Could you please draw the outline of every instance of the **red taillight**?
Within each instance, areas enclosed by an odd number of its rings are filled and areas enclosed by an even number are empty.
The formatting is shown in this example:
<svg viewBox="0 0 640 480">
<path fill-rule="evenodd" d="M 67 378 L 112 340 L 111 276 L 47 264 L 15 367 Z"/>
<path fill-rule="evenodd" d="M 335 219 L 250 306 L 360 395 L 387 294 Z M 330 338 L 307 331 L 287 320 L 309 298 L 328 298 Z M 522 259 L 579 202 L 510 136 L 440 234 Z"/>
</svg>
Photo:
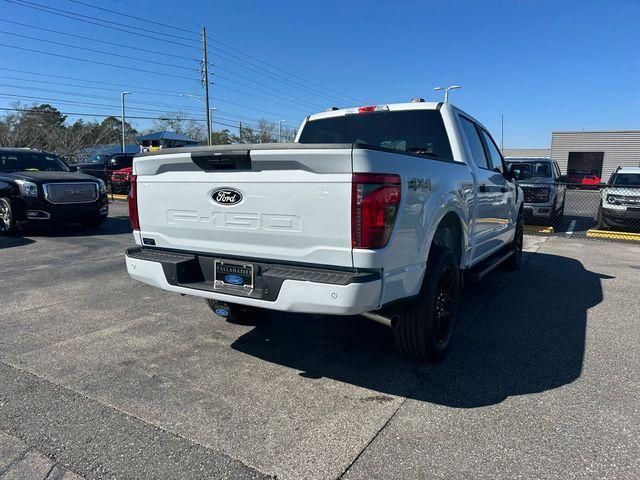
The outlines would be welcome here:
<svg viewBox="0 0 640 480">
<path fill-rule="evenodd" d="M 140 229 L 137 200 L 137 175 L 130 175 L 130 189 L 128 197 L 129 213 L 130 223 L 133 230 L 140 230 Z"/>
<path fill-rule="evenodd" d="M 381 174 L 355 173 L 352 180 L 352 248 L 373 249 L 382 248 L 387 245 L 397 216 L 401 197 L 401 181 L 400 176 L 391 174 Z"/>
</svg>

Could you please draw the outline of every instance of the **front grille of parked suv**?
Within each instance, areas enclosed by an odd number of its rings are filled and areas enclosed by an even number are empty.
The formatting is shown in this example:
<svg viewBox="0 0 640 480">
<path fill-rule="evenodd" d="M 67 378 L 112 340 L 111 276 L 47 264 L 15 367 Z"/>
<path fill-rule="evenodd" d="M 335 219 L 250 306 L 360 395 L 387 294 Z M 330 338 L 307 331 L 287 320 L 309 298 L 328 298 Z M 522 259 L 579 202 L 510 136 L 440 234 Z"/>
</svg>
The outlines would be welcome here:
<svg viewBox="0 0 640 480">
<path fill-rule="evenodd" d="M 53 183 L 44 185 L 45 198 L 50 202 L 56 204 L 85 203 L 94 202 L 98 196 L 98 187 L 96 183 L 88 182 L 82 183 Z"/>
<path fill-rule="evenodd" d="M 525 186 L 521 185 L 524 195 L 524 203 L 546 203 L 549 201 L 550 191 L 549 187 Z"/>
</svg>

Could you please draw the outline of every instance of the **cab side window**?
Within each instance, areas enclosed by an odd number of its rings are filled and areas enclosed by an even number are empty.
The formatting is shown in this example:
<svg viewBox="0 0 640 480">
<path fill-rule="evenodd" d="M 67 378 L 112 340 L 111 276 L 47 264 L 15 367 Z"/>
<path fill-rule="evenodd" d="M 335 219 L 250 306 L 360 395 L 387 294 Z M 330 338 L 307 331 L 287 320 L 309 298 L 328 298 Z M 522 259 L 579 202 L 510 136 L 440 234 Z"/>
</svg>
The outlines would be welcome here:
<svg viewBox="0 0 640 480">
<path fill-rule="evenodd" d="M 464 117 L 460 116 L 459 118 L 466 138 L 469 145 L 471 155 L 474 162 L 479 168 L 488 169 L 489 165 L 482 142 L 474 123 Z"/>
<path fill-rule="evenodd" d="M 490 163 L 490 168 L 497 171 L 503 172 L 503 168 L 502 159 L 501 155 L 493 140 L 489 134 L 483 129 L 481 131 L 488 152 Z"/>
</svg>

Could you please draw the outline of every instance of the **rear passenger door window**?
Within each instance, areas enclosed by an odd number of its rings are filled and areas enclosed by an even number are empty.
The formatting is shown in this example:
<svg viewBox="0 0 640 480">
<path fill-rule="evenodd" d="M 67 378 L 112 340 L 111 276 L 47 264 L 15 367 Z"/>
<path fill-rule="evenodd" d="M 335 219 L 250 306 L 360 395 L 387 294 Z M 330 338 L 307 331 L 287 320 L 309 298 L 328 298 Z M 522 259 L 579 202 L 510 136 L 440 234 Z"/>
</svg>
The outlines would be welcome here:
<svg viewBox="0 0 640 480">
<path fill-rule="evenodd" d="M 483 129 L 481 131 L 488 152 L 490 164 L 490 168 L 497 171 L 503 172 L 503 168 L 502 159 L 501 155 L 493 140 L 489 134 Z"/>
<path fill-rule="evenodd" d="M 489 165 L 482 142 L 480 138 L 477 130 L 473 122 L 464 117 L 460 117 L 461 124 L 470 149 L 470 154 L 474 163 L 479 167 L 485 169 L 490 169 Z"/>
</svg>

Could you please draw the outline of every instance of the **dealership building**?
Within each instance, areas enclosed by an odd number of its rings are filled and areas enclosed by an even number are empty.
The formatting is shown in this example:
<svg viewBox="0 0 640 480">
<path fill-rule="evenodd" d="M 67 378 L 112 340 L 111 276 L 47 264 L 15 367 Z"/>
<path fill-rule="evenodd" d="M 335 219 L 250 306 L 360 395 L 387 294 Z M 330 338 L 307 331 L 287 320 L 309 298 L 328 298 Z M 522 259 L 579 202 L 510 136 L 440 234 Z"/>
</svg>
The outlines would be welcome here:
<svg viewBox="0 0 640 480">
<path fill-rule="evenodd" d="M 558 163 L 563 174 L 572 175 L 595 175 L 602 178 L 603 183 L 607 181 L 618 166 L 640 166 L 640 130 L 633 131 L 587 131 L 553 132 L 550 149 L 505 149 L 503 153 L 506 157 L 550 157 Z"/>
</svg>

